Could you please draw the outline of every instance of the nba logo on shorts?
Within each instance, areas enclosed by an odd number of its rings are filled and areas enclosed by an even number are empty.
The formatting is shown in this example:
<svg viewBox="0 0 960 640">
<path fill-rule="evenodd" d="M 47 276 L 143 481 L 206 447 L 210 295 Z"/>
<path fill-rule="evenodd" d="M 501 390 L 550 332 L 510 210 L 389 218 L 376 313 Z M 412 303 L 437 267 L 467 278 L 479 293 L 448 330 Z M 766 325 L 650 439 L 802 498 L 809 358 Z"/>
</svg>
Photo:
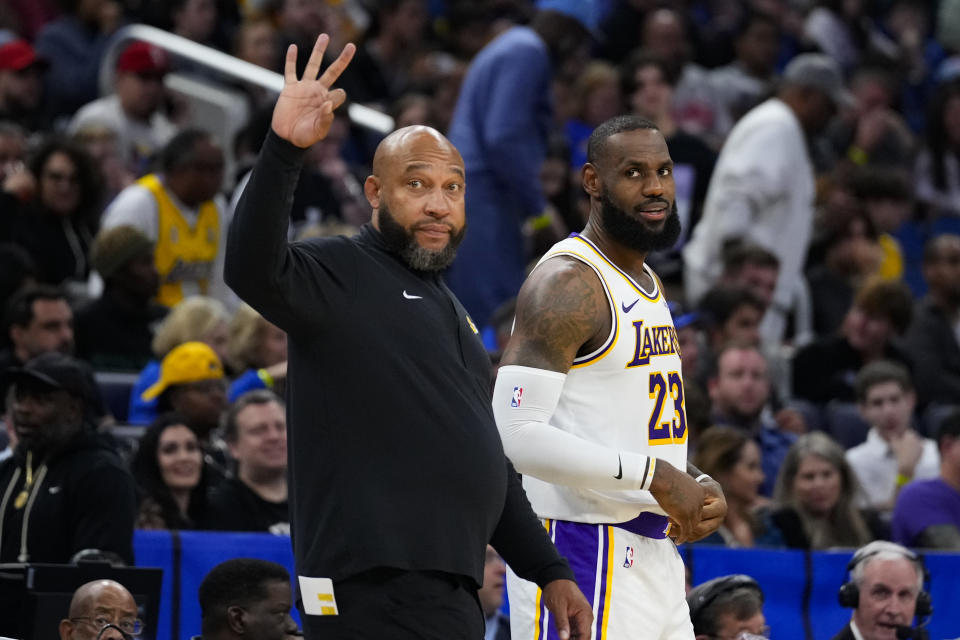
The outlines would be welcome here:
<svg viewBox="0 0 960 640">
<path fill-rule="evenodd" d="M 514 387 L 511 402 L 511 407 L 515 408 L 520 406 L 521 402 L 522 392 L 523 394 L 523 388 L 519 386 Z"/>
<path fill-rule="evenodd" d="M 625 558 L 623 563 L 623 567 L 627 568 L 631 568 L 633 565 L 634 559 L 633 561 L 634 552 L 633 548 L 627 545 L 626 549 Z"/>
</svg>

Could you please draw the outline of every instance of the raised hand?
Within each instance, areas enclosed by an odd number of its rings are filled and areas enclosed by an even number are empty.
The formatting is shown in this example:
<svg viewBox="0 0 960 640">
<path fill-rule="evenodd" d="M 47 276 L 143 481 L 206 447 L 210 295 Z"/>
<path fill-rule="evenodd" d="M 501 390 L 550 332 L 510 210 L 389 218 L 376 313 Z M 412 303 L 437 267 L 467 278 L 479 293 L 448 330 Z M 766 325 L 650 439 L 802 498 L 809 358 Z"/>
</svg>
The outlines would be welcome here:
<svg viewBox="0 0 960 640">
<path fill-rule="evenodd" d="M 287 50 L 284 69 L 284 86 L 274 109 L 271 126 L 274 132 L 282 138 L 301 148 L 309 147 L 326 136 L 333 120 L 333 112 L 346 100 L 346 93 L 341 89 L 330 89 L 351 61 L 356 49 L 352 43 L 348 43 L 335 61 L 317 78 L 324 53 L 329 41 L 328 34 L 320 34 L 311 53 L 302 78 L 298 80 L 296 74 L 297 46 L 292 44 Z"/>
</svg>

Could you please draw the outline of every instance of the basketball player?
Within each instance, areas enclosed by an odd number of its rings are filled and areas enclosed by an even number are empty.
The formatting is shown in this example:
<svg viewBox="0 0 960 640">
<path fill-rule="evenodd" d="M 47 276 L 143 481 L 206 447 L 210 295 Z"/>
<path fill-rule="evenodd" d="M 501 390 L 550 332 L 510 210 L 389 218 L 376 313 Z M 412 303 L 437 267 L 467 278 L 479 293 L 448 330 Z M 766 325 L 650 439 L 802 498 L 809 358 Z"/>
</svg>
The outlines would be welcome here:
<svg viewBox="0 0 960 640">
<path fill-rule="evenodd" d="M 676 334 L 659 279 L 644 262 L 648 252 L 673 246 L 680 231 L 675 202 L 672 162 L 663 136 L 652 123 L 634 116 L 619 116 L 600 125 L 591 136 L 581 180 L 592 205 L 585 230 L 556 244 L 533 270 L 519 294 L 514 333 L 502 359 L 494 394 L 494 411 L 507 454 L 521 474 L 528 497 L 561 553 L 567 556 L 577 580 L 594 609 L 594 638 L 694 638 L 685 598 L 684 567 L 673 542 L 697 540 L 718 528 L 727 508 L 718 484 L 688 466 L 684 389 Z M 508 580 L 513 639 L 554 638 L 537 586 L 510 574 Z"/>
</svg>

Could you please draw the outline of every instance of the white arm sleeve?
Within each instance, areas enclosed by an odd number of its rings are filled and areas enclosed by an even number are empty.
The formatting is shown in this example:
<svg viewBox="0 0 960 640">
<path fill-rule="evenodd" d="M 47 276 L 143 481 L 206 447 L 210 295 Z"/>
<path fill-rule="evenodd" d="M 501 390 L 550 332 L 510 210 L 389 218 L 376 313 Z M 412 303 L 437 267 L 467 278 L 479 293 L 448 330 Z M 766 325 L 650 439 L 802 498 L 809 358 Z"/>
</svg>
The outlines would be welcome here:
<svg viewBox="0 0 960 640">
<path fill-rule="evenodd" d="M 493 410 L 506 454 L 519 472 L 552 483 L 596 490 L 649 490 L 654 475 L 656 458 L 633 452 L 621 451 L 588 441 L 548 424 L 558 404 L 566 374 L 523 366 L 510 365 L 499 368 L 493 396 Z"/>
</svg>

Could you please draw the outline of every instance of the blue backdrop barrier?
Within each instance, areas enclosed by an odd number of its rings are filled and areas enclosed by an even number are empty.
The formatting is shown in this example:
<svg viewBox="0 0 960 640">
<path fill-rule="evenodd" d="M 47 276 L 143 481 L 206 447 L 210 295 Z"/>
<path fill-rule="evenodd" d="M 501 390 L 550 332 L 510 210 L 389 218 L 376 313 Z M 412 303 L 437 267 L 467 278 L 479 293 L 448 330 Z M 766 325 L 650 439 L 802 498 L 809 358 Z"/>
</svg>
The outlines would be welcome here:
<svg viewBox="0 0 960 640">
<path fill-rule="evenodd" d="M 774 640 L 828 640 L 847 623 L 851 613 L 837 604 L 837 590 L 847 578 L 845 568 L 852 552 L 815 552 L 757 549 L 748 550 L 688 544 L 681 551 L 696 584 L 721 575 L 740 573 L 751 575 L 762 585 L 766 599 L 764 611 Z M 188 532 L 137 531 L 134 540 L 137 566 L 162 568 L 164 572 L 160 620 L 150 622 L 155 640 L 186 640 L 200 632 L 200 614 L 196 591 L 207 572 L 222 561 L 236 557 L 254 557 L 276 562 L 286 567 L 294 578 L 292 551 L 289 538 L 260 534 Z M 926 553 L 924 558 L 931 577 L 929 586 L 935 611 L 928 625 L 931 640 L 960 639 L 960 554 Z"/>
</svg>

